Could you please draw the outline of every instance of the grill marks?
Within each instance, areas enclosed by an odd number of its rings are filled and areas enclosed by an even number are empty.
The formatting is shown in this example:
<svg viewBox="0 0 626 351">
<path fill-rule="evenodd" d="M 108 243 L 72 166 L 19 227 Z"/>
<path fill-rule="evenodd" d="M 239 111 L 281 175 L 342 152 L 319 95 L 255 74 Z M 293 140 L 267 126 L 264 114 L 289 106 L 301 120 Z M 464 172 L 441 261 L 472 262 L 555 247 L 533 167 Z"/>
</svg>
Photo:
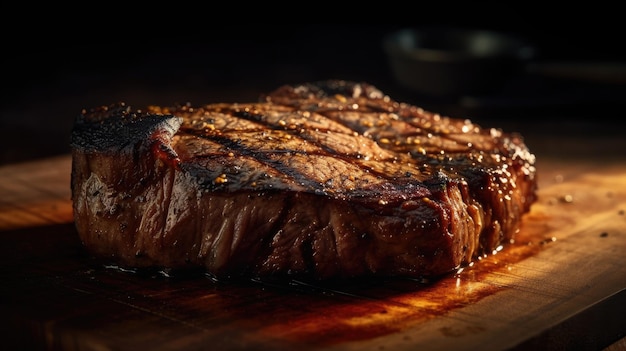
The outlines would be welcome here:
<svg viewBox="0 0 626 351">
<path fill-rule="evenodd" d="M 467 175 L 502 168 L 515 146 L 497 130 L 483 130 L 469 120 L 453 119 L 384 97 L 379 91 L 363 86 L 353 91 L 347 86 L 325 90 L 316 85 L 299 87 L 278 89 L 265 97 L 265 102 L 241 104 L 212 104 L 196 108 L 185 106 L 164 109 L 156 107 L 151 112 L 159 114 L 167 113 L 182 117 L 183 123 L 176 137 L 180 142 L 175 148 L 178 153 L 192 155 L 188 163 L 192 168 L 200 164 L 196 171 L 205 189 L 212 191 L 271 190 L 301 191 L 343 199 L 371 198 L 371 193 L 380 193 L 382 202 L 396 201 L 420 194 L 426 196 L 440 188 L 430 186 L 429 179 L 442 176 L 453 182 L 464 182 Z M 482 177 L 476 181 L 485 182 Z"/>
<path fill-rule="evenodd" d="M 345 191 L 356 191 L 386 183 L 389 177 L 406 177 L 415 173 L 415 167 L 410 165 L 408 159 L 399 164 L 397 155 L 382 148 L 372 139 L 363 136 L 333 118 L 306 111 L 295 111 L 290 107 L 273 106 L 270 110 L 264 104 L 233 105 L 208 105 L 200 109 L 172 111 L 175 115 L 184 117 L 184 122 L 178 134 L 189 145 L 195 158 L 231 159 L 230 166 L 238 164 L 245 166 L 246 162 L 237 161 L 237 157 L 243 157 L 250 161 L 260 163 L 260 167 L 267 170 L 264 174 L 286 179 L 284 183 L 296 184 L 318 194 L 330 194 L 343 197 Z M 229 165 L 222 164 L 220 168 L 227 169 Z M 397 162 L 394 167 L 380 167 L 393 164 Z M 206 142 L 200 142 L 194 139 L 200 139 Z"/>
<path fill-rule="evenodd" d="M 427 179 L 436 171 L 442 171 L 452 178 L 458 177 L 454 164 L 466 164 L 468 155 L 483 163 L 483 155 L 468 152 L 476 142 L 486 149 L 494 142 L 469 121 L 453 120 L 402 104 L 381 102 L 380 106 L 374 105 L 366 98 L 353 99 L 354 103 L 340 97 L 315 98 L 316 104 L 307 101 L 297 104 L 292 100 L 287 104 L 215 104 L 193 109 L 184 106 L 167 112 L 183 117 L 184 121 L 178 134 L 186 137 L 194 158 L 215 159 L 221 163 L 207 167 L 221 173 L 208 175 L 207 179 L 215 179 L 223 174 L 227 177 L 245 173 L 250 178 L 247 185 L 271 188 L 286 186 L 294 187 L 318 194 L 324 194 L 338 197 L 357 196 L 368 189 L 385 189 L 397 195 L 413 183 Z M 221 182 L 221 188 L 228 190 L 239 190 Z M 215 183 L 207 182 L 213 191 L 218 188 Z M 232 183 L 245 186 L 246 182 L 237 181 Z M 259 167 L 251 170 L 250 163 Z M 250 162 L 236 160 L 242 157 Z M 198 142 L 196 138 L 207 142 Z"/>
<path fill-rule="evenodd" d="M 349 128 L 377 141 L 384 147 L 391 150 L 397 150 L 392 146 L 405 143 L 405 138 L 411 138 L 408 144 L 410 148 L 416 148 L 416 140 L 425 147 L 432 146 L 429 151 L 444 149 L 448 152 L 465 152 L 474 146 L 487 152 L 493 145 L 492 135 L 483 131 L 469 120 L 453 119 L 432 112 L 426 111 L 419 107 L 394 101 L 373 87 L 366 85 L 351 85 L 344 82 L 335 82 L 335 87 L 328 84 L 306 84 L 295 89 L 285 86 L 269 95 L 268 100 L 274 103 L 287 105 L 299 110 L 307 110 L 314 111 L 348 127 Z M 469 146 L 464 138 L 472 140 L 477 145 Z"/>
<path fill-rule="evenodd" d="M 231 119 L 242 119 L 253 123 L 239 121 L 226 124 L 224 128 L 207 130 L 190 129 L 183 127 L 180 132 L 218 144 L 222 148 L 215 151 L 218 157 L 222 158 L 226 155 L 235 163 L 237 157 L 243 157 L 253 162 L 260 162 L 259 169 L 265 169 L 264 174 L 284 178 L 289 178 L 295 183 L 319 193 L 325 186 L 322 182 L 314 180 L 300 170 L 309 170 L 308 175 L 315 172 L 308 168 L 307 158 L 317 157 L 322 159 L 338 155 L 337 151 L 325 145 L 321 144 L 302 131 L 287 127 L 278 123 L 272 123 L 265 114 L 258 113 L 252 113 L 246 110 L 224 111 L 220 109 L 219 115 Z M 240 162 L 245 166 L 248 162 Z M 227 127 L 234 124 L 234 128 Z M 321 132 L 330 132 L 329 129 Z M 205 155 L 210 158 L 213 155 Z M 297 166 L 292 164 L 297 162 Z"/>
</svg>

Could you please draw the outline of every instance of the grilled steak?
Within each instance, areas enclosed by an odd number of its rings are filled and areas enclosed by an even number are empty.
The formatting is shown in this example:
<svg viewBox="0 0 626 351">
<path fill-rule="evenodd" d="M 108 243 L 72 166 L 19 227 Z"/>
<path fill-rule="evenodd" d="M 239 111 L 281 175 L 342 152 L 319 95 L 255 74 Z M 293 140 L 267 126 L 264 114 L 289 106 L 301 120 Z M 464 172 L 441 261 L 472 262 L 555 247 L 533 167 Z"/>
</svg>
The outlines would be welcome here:
<svg viewBox="0 0 626 351">
<path fill-rule="evenodd" d="M 199 268 L 218 278 L 250 277 L 259 278 L 305 278 L 320 279 L 385 276 L 432 277 L 450 272 L 507 243 L 519 229 L 522 217 L 536 199 L 535 159 L 519 135 L 496 129 L 484 129 L 468 120 L 449 118 L 392 99 L 371 85 L 340 80 L 281 87 L 261 98 L 259 102 L 197 106 L 150 107 L 138 111 L 122 103 L 86 110 L 76 119 L 72 135 L 72 195 L 76 228 L 84 245 L 94 256 L 128 268 L 155 267 L 174 269 Z"/>
</svg>

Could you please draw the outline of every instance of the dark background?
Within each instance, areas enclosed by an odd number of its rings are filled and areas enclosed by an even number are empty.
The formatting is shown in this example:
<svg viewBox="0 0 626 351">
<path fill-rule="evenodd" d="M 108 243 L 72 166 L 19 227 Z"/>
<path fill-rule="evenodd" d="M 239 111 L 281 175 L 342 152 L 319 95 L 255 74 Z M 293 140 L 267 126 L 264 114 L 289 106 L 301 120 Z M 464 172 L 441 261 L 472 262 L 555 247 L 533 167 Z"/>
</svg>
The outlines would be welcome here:
<svg viewBox="0 0 626 351">
<path fill-rule="evenodd" d="M 270 18 L 254 23 L 233 13 L 196 13 L 191 10 L 168 17 L 138 20 L 121 12 L 106 18 L 82 15 L 57 22 L 53 20 L 38 21 L 39 29 L 33 32 L 5 29 L 2 77 L 5 89 L 0 106 L 0 130 L 4 131 L 0 150 L 0 165 L 69 152 L 69 135 L 73 120 L 82 109 L 123 101 L 138 107 L 189 102 L 196 105 L 215 102 L 249 102 L 280 85 L 327 79 L 343 79 L 369 82 L 395 98 L 455 117 L 468 118 L 483 125 L 521 131 L 529 137 L 529 144 L 558 132 L 573 136 L 593 134 L 601 138 L 622 138 L 621 126 L 624 120 L 625 90 L 623 71 L 609 80 L 528 76 L 518 77 L 491 93 L 466 99 L 432 99 L 406 89 L 394 81 L 382 44 L 383 38 L 398 29 L 432 25 L 494 30 L 519 35 L 529 40 L 537 49 L 537 59 L 547 62 L 611 62 L 626 63 L 622 25 L 617 9 L 605 8 L 600 12 L 587 13 L 583 7 L 574 16 L 565 12 L 543 17 L 530 17 L 513 9 L 503 9 L 449 17 L 440 10 L 389 23 L 367 20 L 356 23 L 311 23 L 307 20 L 288 23 Z"/>
</svg>

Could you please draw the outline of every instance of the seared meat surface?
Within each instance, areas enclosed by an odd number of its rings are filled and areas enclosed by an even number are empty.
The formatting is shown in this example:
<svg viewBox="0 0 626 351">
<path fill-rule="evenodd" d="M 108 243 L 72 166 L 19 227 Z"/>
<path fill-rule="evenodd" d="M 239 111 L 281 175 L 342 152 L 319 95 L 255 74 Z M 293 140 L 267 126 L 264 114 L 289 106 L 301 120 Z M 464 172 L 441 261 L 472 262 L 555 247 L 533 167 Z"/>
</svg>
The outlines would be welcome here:
<svg viewBox="0 0 626 351">
<path fill-rule="evenodd" d="M 76 120 L 72 134 L 72 195 L 76 226 L 83 244 L 94 256 L 126 267 L 201 268 L 217 278 L 247 277 L 260 278 L 304 278 L 321 279 L 384 276 L 430 277 L 448 273 L 508 242 L 519 229 L 522 218 L 536 198 L 535 158 L 518 134 L 483 128 L 467 120 L 446 117 L 392 99 L 367 83 L 330 81 L 279 87 L 256 102 L 197 106 L 149 107 L 139 111 L 122 103 L 85 110 Z"/>
</svg>

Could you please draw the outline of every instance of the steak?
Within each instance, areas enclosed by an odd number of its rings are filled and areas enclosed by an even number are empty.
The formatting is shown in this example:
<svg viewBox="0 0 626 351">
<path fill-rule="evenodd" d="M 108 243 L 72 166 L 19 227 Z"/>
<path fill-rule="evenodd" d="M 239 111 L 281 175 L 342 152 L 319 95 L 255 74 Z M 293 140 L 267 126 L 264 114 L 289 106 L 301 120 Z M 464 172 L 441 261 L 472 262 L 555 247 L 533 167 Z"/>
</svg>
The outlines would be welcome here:
<svg viewBox="0 0 626 351">
<path fill-rule="evenodd" d="M 303 278 L 321 280 L 366 277 L 435 277 L 454 271 L 510 242 L 519 230 L 523 216 L 537 198 L 535 159 L 519 134 L 495 128 L 485 129 L 469 120 L 446 117 L 407 103 L 397 102 L 370 84 L 344 81 L 325 81 L 282 86 L 250 103 L 217 103 L 194 107 L 190 104 L 148 107 L 142 110 L 120 103 L 85 110 L 76 118 L 71 136 L 72 163 L 71 186 L 75 224 L 81 241 L 91 256 L 126 268 L 201 269 L 217 279 L 247 278 L 262 279 L 284 279 Z"/>
</svg>

